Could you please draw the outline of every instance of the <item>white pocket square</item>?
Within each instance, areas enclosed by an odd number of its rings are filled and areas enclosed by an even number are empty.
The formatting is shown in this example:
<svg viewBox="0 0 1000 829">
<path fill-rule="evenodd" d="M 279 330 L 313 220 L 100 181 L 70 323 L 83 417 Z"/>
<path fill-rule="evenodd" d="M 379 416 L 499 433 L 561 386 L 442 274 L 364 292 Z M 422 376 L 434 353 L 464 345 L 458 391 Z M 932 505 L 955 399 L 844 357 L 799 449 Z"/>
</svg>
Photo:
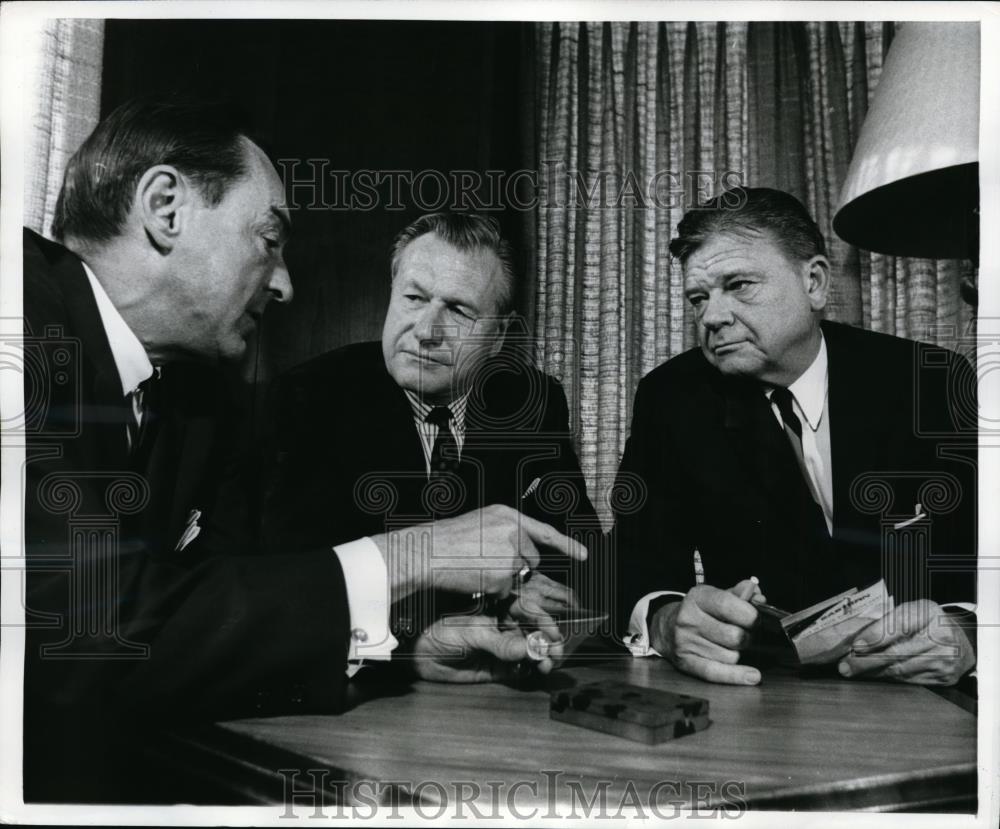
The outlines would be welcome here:
<svg viewBox="0 0 1000 829">
<path fill-rule="evenodd" d="M 200 510 L 196 509 L 192 509 L 188 515 L 186 527 L 175 547 L 175 552 L 183 551 L 200 533 L 201 528 L 198 522 L 202 514 Z"/>
</svg>

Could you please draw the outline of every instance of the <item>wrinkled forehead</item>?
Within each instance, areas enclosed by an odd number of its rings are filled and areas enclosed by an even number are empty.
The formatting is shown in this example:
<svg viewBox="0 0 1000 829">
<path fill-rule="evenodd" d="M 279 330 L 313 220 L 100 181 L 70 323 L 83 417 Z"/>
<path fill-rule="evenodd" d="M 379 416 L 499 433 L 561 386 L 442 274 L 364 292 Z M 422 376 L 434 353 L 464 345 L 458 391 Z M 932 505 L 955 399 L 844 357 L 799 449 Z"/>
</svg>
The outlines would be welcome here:
<svg viewBox="0 0 1000 829">
<path fill-rule="evenodd" d="M 480 306 L 496 306 L 504 288 L 505 276 L 500 258 L 495 252 L 487 248 L 460 249 L 433 232 L 419 236 L 404 247 L 400 253 L 394 278 L 417 283 L 424 289 L 445 292 L 469 300 L 475 300 Z"/>
<path fill-rule="evenodd" d="M 399 251 L 398 262 L 401 269 L 404 265 L 437 266 L 442 267 L 463 268 L 471 272 L 489 273 L 501 267 L 499 256 L 491 249 L 479 246 L 463 248 L 452 243 L 434 231 L 421 234 L 409 242 Z"/>
<path fill-rule="evenodd" d="M 787 264 L 788 260 L 781 246 L 770 231 L 753 228 L 741 228 L 737 230 L 727 229 L 712 233 L 684 261 L 682 271 L 685 282 L 709 280 L 714 281 L 736 273 L 767 271 L 779 263 Z"/>
</svg>

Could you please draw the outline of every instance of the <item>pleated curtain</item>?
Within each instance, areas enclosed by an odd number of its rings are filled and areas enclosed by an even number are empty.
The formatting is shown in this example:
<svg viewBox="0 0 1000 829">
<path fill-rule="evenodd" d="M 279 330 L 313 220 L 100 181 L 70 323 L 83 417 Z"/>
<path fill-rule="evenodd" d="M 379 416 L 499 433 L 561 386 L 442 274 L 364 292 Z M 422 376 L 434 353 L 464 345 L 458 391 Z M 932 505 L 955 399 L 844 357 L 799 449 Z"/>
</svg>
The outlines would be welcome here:
<svg viewBox="0 0 1000 829">
<path fill-rule="evenodd" d="M 24 224 L 44 235 L 48 234 L 67 161 L 98 123 L 100 110 L 104 20 L 68 19 L 50 19 L 41 23 L 33 43 L 28 47 L 33 68 L 25 88 L 24 111 L 28 120 L 26 124 L 24 203 Z"/>
<path fill-rule="evenodd" d="M 535 322 L 538 366 L 562 380 L 576 417 L 577 448 L 595 505 L 607 525 L 611 516 L 608 498 L 628 431 L 631 402 L 639 379 L 656 365 L 694 345 L 692 319 L 682 295 L 681 268 L 668 254 L 668 244 L 685 209 L 733 184 L 775 187 L 793 193 L 808 207 L 826 237 L 834 276 L 826 318 L 951 346 L 974 325 L 973 310 L 960 299 L 960 281 L 971 272 L 969 263 L 894 258 L 859 250 L 839 240 L 830 225 L 853 149 L 894 30 L 893 24 L 877 22 L 748 23 L 744 22 L 538 23 L 535 32 L 535 117 L 540 196 L 536 219 Z"/>
</svg>

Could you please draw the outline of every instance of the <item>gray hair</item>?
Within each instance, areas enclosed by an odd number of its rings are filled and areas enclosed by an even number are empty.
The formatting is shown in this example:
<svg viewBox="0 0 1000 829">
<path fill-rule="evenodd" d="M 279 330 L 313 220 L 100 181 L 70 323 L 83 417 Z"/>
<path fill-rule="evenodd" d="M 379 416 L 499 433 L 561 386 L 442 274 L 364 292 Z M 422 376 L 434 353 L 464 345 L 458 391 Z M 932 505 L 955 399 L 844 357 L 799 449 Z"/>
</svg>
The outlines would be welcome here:
<svg viewBox="0 0 1000 829">
<path fill-rule="evenodd" d="M 502 237 L 499 223 L 495 218 L 471 213 L 449 212 L 439 212 L 421 216 L 396 235 L 391 248 L 391 277 L 396 278 L 399 259 L 405 247 L 422 235 L 432 233 L 462 252 L 489 251 L 494 253 L 500 261 L 504 279 L 503 289 L 499 294 L 497 302 L 499 315 L 504 315 L 513 310 L 516 287 L 513 263 L 513 252 L 510 243 Z"/>
</svg>

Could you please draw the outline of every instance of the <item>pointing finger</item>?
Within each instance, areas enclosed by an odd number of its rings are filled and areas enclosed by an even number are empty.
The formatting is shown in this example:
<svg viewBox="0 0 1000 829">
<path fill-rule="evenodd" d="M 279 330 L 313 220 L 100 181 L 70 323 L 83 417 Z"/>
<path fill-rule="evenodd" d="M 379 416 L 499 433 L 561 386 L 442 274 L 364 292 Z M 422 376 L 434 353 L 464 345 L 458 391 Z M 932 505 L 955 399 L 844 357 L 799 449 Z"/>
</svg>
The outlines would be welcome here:
<svg viewBox="0 0 1000 829">
<path fill-rule="evenodd" d="M 587 548 L 581 543 L 560 533 L 551 526 L 543 522 L 526 515 L 519 513 L 518 517 L 522 528 L 534 542 L 556 550 L 576 560 L 586 560 L 588 555 Z"/>
</svg>

